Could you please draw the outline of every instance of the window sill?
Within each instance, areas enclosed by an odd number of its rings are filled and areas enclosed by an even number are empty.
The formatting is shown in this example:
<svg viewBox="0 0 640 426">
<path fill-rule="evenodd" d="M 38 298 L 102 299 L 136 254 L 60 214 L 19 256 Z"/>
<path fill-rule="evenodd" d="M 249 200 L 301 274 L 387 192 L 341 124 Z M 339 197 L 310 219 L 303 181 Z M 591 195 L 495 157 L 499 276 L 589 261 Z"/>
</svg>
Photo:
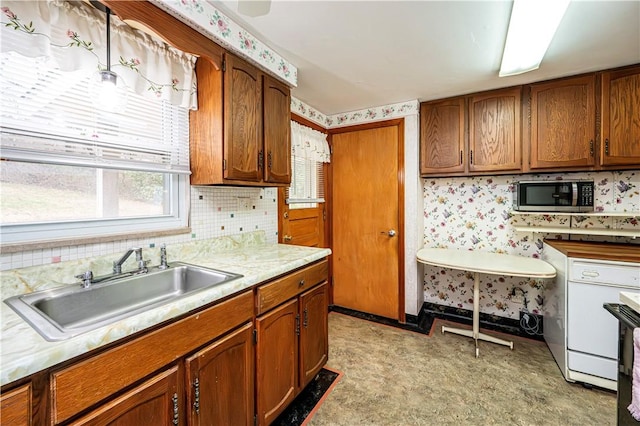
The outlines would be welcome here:
<svg viewBox="0 0 640 426">
<path fill-rule="evenodd" d="M 23 243 L 0 244 L 0 252 L 4 254 L 44 249 L 72 246 L 103 243 L 131 239 L 141 239 L 175 235 L 186 234 L 191 232 L 191 227 L 183 227 L 159 231 L 151 231 L 135 233 L 122 233 L 105 236 L 60 239 L 44 240 L 35 242 Z"/>
</svg>

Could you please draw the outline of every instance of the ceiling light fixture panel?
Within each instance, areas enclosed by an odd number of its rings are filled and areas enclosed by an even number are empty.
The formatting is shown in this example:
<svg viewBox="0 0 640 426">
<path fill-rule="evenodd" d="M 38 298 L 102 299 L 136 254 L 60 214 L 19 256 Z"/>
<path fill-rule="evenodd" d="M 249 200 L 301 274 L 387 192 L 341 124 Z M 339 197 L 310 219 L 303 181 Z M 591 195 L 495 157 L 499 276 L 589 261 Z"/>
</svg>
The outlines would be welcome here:
<svg viewBox="0 0 640 426">
<path fill-rule="evenodd" d="M 513 5 L 499 76 L 502 77 L 520 74 L 538 69 L 543 58 L 568 7 L 570 0 L 515 0 Z"/>
</svg>

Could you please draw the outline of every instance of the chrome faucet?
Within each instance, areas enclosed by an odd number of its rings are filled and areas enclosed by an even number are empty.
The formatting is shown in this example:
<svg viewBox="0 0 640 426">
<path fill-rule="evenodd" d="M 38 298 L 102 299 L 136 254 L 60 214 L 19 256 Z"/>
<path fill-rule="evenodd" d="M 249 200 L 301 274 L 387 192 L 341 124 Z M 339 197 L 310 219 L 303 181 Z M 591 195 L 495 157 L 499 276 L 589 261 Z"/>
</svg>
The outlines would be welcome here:
<svg viewBox="0 0 640 426">
<path fill-rule="evenodd" d="M 113 274 L 122 274 L 122 266 L 127 259 L 128 259 L 131 254 L 135 252 L 136 256 L 136 260 L 138 263 L 138 267 L 141 272 L 147 268 L 142 258 L 142 248 L 131 248 L 117 261 L 113 261 Z"/>
<path fill-rule="evenodd" d="M 162 244 L 160 247 L 160 264 L 157 268 L 163 270 L 168 268 L 169 266 L 167 262 L 166 244 Z"/>
</svg>

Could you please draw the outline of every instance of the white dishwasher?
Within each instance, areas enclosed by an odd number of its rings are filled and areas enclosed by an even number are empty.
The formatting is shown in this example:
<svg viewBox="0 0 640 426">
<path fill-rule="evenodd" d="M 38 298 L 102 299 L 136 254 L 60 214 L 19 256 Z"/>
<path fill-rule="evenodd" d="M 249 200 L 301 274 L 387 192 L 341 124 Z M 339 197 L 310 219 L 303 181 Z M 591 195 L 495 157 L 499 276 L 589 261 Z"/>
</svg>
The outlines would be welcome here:
<svg viewBox="0 0 640 426">
<path fill-rule="evenodd" d="M 603 308 L 603 303 L 619 303 L 620 291 L 640 293 L 640 265 L 618 262 L 569 258 L 567 298 L 567 364 L 570 371 L 601 377 L 615 382 L 617 378 L 618 336 L 618 321 Z"/>
</svg>

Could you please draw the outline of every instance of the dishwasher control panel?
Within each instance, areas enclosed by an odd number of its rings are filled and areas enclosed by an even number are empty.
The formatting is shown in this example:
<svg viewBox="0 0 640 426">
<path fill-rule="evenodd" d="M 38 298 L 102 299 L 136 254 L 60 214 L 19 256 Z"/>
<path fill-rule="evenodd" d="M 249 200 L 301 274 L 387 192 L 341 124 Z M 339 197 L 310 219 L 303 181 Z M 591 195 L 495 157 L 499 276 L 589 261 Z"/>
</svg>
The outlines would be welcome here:
<svg viewBox="0 0 640 426">
<path fill-rule="evenodd" d="M 621 262 L 613 262 L 609 261 L 605 262 L 593 260 L 570 258 L 568 277 L 569 281 L 608 285 L 611 286 L 632 287 L 636 287 L 640 288 L 640 269 L 637 264 Z"/>
</svg>

